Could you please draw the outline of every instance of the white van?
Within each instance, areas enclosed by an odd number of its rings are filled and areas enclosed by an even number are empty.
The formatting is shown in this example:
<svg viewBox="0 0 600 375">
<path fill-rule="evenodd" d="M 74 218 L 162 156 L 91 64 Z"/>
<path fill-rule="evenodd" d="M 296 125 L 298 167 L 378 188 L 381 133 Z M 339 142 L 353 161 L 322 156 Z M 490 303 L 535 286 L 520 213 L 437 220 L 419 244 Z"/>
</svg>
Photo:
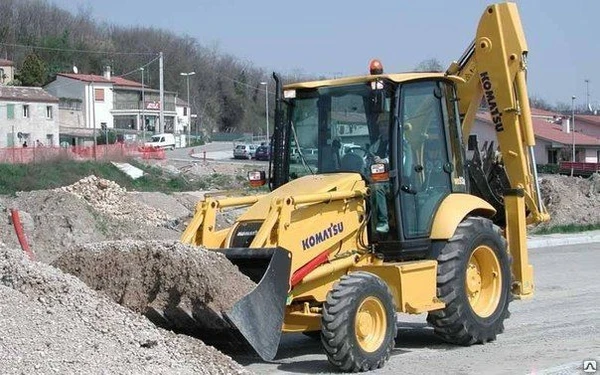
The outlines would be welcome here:
<svg viewBox="0 0 600 375">
<path fill-rule="evenodd" d="M 174 150 L 175 146 L 175 138 L 173 134 L 167 133 L 162 134 L 157 134 L 152 136 L 150 142 L 146 142 L 143 146 L 158 148 Z"/>
</svg>

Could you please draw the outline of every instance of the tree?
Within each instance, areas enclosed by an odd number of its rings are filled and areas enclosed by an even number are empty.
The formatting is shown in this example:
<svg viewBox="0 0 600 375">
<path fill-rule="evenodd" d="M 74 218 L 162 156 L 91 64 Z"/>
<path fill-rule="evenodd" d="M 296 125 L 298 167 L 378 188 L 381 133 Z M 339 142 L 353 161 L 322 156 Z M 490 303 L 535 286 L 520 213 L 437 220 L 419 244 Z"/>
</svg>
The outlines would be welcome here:
<svg viewBox="0 0 600 375">
<path fill-rule="evenodd" d="M 440 72 L 444 71 L 444 69 L 441 63 L 438 59 L 434 58 L 432 58 L 423 61 L 419 63 L 415 69 L 415 71 L 428 72 Z"/>
<path fill-rule="evenodd" d="M 22 67 L 20 71 L 19 78 L 24 86 L 34 86 L 38 87 L 44 85 L 46 78 L 46 66 L 43 60 L 38 57 L 37 55 L 32 53 L 32 54 L 27 55 L 23 62 Z"/>
</svg>

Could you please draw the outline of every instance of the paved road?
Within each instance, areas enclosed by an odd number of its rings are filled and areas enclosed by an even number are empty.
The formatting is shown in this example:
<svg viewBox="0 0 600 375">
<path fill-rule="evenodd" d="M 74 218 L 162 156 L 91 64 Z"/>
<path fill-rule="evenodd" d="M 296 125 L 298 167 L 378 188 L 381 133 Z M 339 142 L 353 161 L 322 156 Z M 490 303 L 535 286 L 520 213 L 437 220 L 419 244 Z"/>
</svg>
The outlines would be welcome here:
<svg viewBox="0 0 600 375">
<path fill-rule="evenodd" d="M 413 316 L 401 315 L 395 350 L 385 368 L 371 373 L 380 374 L 585 374 L 581 369 L 583 360 L 594 359 L 598 361 L 598 375 L 600 372 L 600 243 L 583 245 L 537 248 L 530 251 L 530 259 L 535 268 L 536 293 L 533 299 L 525 301 L 514 301 L 511 305 L 512 317 L 505 322 L 506 330 L 495 342 L 469 347 L 451 346 L 439 340 L 425 323 L 424 316 Z M 237 361 L 258 374 L 286 373 L 291 374 L 329 373 L 335 370 L 328 363 L 317 342 L 300 334 L 284 336 L 275 363 L 265 363 L 254 357 L 234 357 Z"/>
<path fill-rule="evenodd" d="M 265 169 L 268 162 L 266 161 L 262 161 L 238 159 L 233 158 L 233 142 L 212 142 L 202 146 L 184 148 L 180 148 L 170 151 L 166 151 L 166 158 L 173 161 L 188 162 L 197 162 L 201 161 L 203 157 L 217 163 L 221 162 L 223 163 L 248 164 L 265 165 Z"/>
</svg>

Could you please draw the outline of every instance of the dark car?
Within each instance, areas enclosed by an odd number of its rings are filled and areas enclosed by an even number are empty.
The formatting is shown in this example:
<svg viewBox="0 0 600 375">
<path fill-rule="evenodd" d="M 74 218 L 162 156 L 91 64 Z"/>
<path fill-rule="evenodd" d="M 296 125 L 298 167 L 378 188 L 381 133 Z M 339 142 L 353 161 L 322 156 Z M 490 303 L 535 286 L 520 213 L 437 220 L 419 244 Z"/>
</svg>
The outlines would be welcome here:
<svg viewBox="0 0 600 375">
<path fill-rule="evenodd" d="M 255 159 L 258 160 L 267 160 L 267 162 L 270 158 L 270 147 L 265 145 L 260 145 L 256 150 L 255 155 Z"/>
</svg>

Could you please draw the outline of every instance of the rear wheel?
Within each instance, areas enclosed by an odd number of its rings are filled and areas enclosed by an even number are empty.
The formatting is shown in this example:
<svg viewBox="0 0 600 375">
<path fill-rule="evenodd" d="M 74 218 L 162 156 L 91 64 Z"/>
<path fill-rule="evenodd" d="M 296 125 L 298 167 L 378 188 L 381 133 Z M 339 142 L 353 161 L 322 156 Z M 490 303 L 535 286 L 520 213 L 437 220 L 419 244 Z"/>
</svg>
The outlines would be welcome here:
<svg viewBox="0 0 600 375">
<path fill-rule="evenodd" d="M 366 371 L 382 367 L 389 358 L 396 334 L 396 311 L 391 293 L 388 287 L 380 278 L 373 274 L 365 272 L 354 272 L 341 278 L 329 293 L 323 307 L 322 326 L 322 343 L 327 355 L 329 362 L 343 371 L 351 372 Z"/>
<path fill-rule="evenodd" d="M 438 297 L 447 304 L 444 309 L 431 312 L 428 316 L 428 322 L 433 325 L 436 333 L 446 341 L 461 345 L 471 345 L 495 340 L 497 335 L 504 330 L 503 322 L 509 315 L 508 307 L 511 299 L 510 289 L 511 285 L 510 257 L 506 248 L 506 242 L 497 226 L 487 219 L 479 217 L 471 217 L 463 221 L 458 227 L 454 235 L 442 250 L 438 258 L 437 289 Z"/>
</svg>

